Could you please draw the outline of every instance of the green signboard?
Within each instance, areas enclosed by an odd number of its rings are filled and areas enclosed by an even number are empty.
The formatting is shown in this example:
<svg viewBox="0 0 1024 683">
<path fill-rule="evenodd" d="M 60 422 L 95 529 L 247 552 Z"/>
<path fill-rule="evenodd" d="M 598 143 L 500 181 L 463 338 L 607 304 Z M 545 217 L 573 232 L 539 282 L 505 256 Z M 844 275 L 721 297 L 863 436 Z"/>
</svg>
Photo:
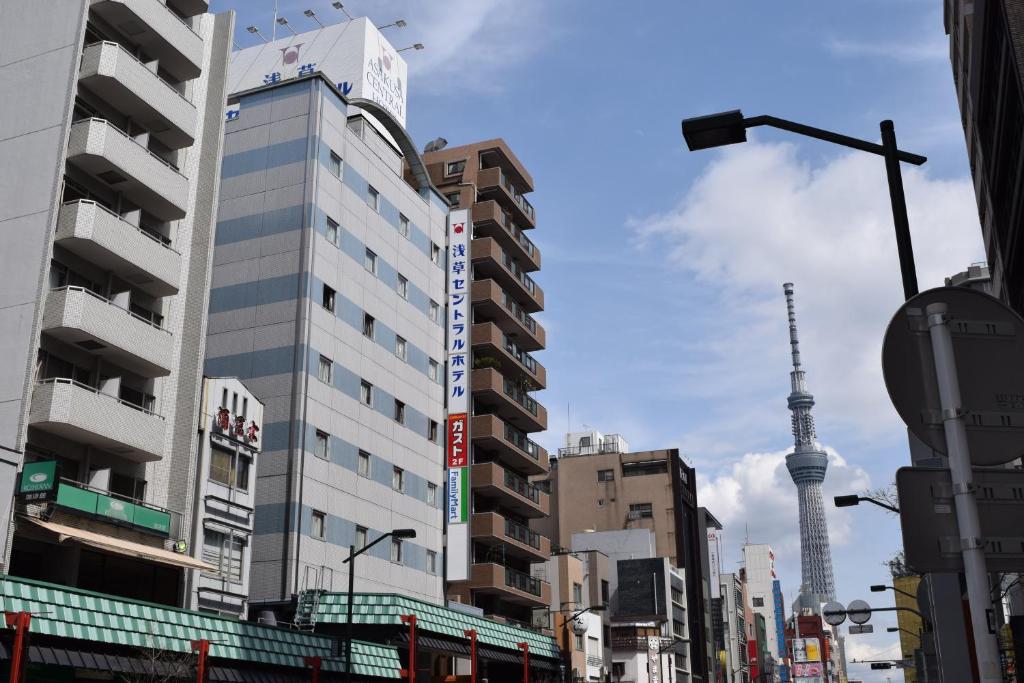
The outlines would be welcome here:
<svg viewBox="0 0 1024 683">
<path fill-rule="evenodd" d="M 157 533 L 166 536 L 170 534 L 171 515 L 167 512 L 139 504 L 130 502 L 102 493 L 82 488 L 66 483 L 61 483 L 57 494 L 56 503 L 61 506 Z"/>
<path fill-rule="evenodd" d="M 22 470 L 21 479 L 19 487 L 19 496 L 31 500 L 46 500 L 56 487 L 57 483 L 57 461 L 41 461 L 39 462 L 25 463 Z"/>
</svg>

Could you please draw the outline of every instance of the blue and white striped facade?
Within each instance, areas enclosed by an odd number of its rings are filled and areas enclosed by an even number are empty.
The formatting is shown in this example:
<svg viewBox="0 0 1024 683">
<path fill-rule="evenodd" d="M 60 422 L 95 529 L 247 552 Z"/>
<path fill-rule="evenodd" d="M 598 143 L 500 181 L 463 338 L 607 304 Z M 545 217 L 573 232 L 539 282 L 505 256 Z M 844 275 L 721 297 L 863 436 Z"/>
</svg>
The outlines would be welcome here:
<svg viewBox="0 0 1024 683">
<path fill-rule="evenodd" d="M 447 205 L 432 187 L 421 193 L 402 178 L 402 156 L 319 74 L 237 95 L 238 113 L 226 123 L 220 201 L 210 302 L 206 374 L 239 377 L 266 404 L 262 454 L 258 469 L 250 605 L 285 601 L 303 589 L 345 590 L 348 579 L 343 561 L 361 526 L 370 540 L 394 528 L 415 528 L 418 536 L 403 543 L 401 563 L 391 561 L 390 543 L 381 543 L 357 561 L 355 590 L 400 593 L 434 602 L 442 601 L 443 387 L 445 271 L 433 258 L 433 245 L 445 246 Z M 313 513 L 324 513 L 323 540 L 312 536 Z M 328 457 L 317 454 L 317 431 L 328 435 Z M 359 475 L 358 452 L 370 454 L 369 476 Z M 320 380 L 320 357 L 331 359 L 330 382 Z M 371 406 L 361 403 L 361 382 L 373 384 Z M 325 285 L 336 292 L 333 313 L 323 306 Z M 366 314 L 374 318 L 373 339 L 362 333 Z M 395 400 L 405 403 L 404 425 L 395 419 Z M 392 488 L 395 467 L 403 470 L 402 491 Z M 376 273 L 366 269 L 367 249 L 376 254 Z M 396 338 L 405 339 L 405 359 L 396 356 Z M 399 273 L 407 281 L 406 296 L 399 294 Z M 372 207 L 371 186 L 379 195 L 376 209 Z M 331 154 L 341 158 L 339 179 Z M 408 219 L 408 237 L 402 234 L 403 217 Z M 431 422 L 436 425 L 436 439 L 430 440 Z"/>
</svg>

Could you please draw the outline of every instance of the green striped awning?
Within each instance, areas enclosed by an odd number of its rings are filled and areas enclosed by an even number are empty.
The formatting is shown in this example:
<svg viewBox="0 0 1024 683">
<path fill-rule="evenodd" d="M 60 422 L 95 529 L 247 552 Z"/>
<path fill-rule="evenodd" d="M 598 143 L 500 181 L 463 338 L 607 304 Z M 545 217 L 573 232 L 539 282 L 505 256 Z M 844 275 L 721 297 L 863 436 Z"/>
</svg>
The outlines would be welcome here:
<svg viewBox="0 0 1024 683">
<path fill-rule="evenodd" d="M 221 617 L 207 613 L 180 609 L 10 576 L 0 576 L 0 590 L 4 610 L 32 612 L 31 632 L 107 644 L 186 653 L 191 651 L 190 640 L 209 639 L 211 657 L 269 665 L 305 668 L 304 657 L 320 656 L 326 659 L 331 655 L 331 639 L 311 633 Z M 363 676 L 399 679 L 401 666 L 396 648 L 361 641 L 352 641 L 353 672 Z M 343 662 L 333 660 L 323 663 L 326 670 L 342 670 Z"/>
<path fill-rule="evenodd" d="M 502 623 L 403 596 L 392 594 L 355 594 L 353 608 L 353 620 L 355 624 L 380 625 L 401 625 L 400 616 L 404 614 L 415 614 L 417 618 L 417 629 L 444 635 L 466 641 L 465 630 L 476 629 L 478 643 L 518 653 L 517 643 L 528 642 L 531 656 L 559 658 L 559 650 L 553 638 L 529 629 Z M 317 624 L 347 624 L 347 593 L 325 593 L 320 596 L 314 618 Z"/>
</svg>

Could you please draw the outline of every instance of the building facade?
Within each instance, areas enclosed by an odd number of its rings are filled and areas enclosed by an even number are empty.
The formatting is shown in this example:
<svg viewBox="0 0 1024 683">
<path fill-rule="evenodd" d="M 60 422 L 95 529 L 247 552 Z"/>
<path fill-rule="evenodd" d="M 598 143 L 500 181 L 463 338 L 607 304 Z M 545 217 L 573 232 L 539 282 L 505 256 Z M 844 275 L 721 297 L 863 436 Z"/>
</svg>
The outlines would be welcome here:
<svg viewBox="0 0 1024 683">
<path fill-rule="evenodd" d="M 206 563 L 210 567 L 192 575 L 188 592 L 190 608 L 241 618 L 247 617 L 255 504 L 255 484 L 262 441 L 263 405 L 237 378 L 204 378 L 198 427 L 199 435 L 196 485 L 192 556 Z"/>
<path fill-rule="evenodd" d="M 546 372 L 532 354 L 545 348 L 545 330 L 532 316 L 544 309 L 544 292 L 530 275 L 541 268 L 540 252 L 526 234 L 536 226 L 535 210 L 524 195 L 533 191 L 532 177 L 504 140 L 495 139 L 425 152 L 423 158 L 430 178 L 454 209 L 468 209 L 473 226 L 469 249 L 472 266 L 471 300 L 472 312 L 471 340 L 473 365 L 471 370 L 470 565 L 468 581 L 450 582 L 448 598 L 479 607 L 487 614 L 517 622 L 530 623 L 533 609 L 550 605 L 551 584 L 531 574 L 531 565 L 545 562 L 551 555 L 551 540 L 531 527 L 531 522 L 549 515 L 548 495 L 529 481 L 548 472 L 548 454 L 529 437 L 547 428 L 547 411 L 531 394 L 546 387 Z"/>
<path fill-rule="evenodd" d="M 226 70 L 234 15 L 208 15 L 205 0 L 129 1 L 56 0 L 47 4 L 8 2 L 0 6 L 0 40 L 8 57 L 0 70 L 0 91 L 11 94 L 0 102 L 4 133 L 0 146 L 0 220 L 7 238 L 0 265 L 8 280 L 0 293 L 0 345 L 5 361 L 0 372 L 0 550 L 6 573 L 171 605 L 185 605 L 187 572 L 204 564 L 189 557 L 196 476 L 196 417 L 200 400 L 207 300 L 222 141 Z M 23 462 L 40 472 L 56 462 L 49 495 L 28 495 L 21 485 L 14 511 L 9 507 L 17 473 Z"/>
<path fill-rule="evenodd" d="M 1024 123 L 1024 7 L 1012 0 L 987 0 L 973 3 L 962 0 L 944 0 L 945 29 L 950 38 L 950 59 L 978 207 L 983 239 L 992 280 L 992 293 L 1005 301 L 1019 313 L 1024 312 L 1024 245 L 1019 227 L 1024 219 L 1024 170 L 1021 165 L 1024 153 L 1020 131 Z"/>
<path fill-rule="evenodd" d="M 764 626 L 766 633 L 765 647 L 775 660 L 780 660 L 782 656 L 779 646 L 780 625 L 777 620 L 778 609 L 776 605 L 775 586 L 777 579 L 775 568 L 775 557 L 773 549 L 767 544 L 745 544 L 742 549 L 748 597 L 752 611 L 764 618 Z"/>
<path fill-rule="evenodd" d="M 340 80 L 325 57 L 319 71 L 280 79 L 230 96 L 210 305 L 207 374 L 239 377 L 266 406 L 262 453 L 256 483 L 250 610 L 291 617 L 298 596 L 345 589 L 350 545 L 361 548 L 394 528 L 414 529 L 417 537 L 379 544 L 355 563 L 355 587 L 359 592 L 397 592 L 434 603 L 442 601 L 442 463 L 445 258 L 447 206 L 427 180 L 419 156 L 403 128 L 386 110 L 365 99 L 349 103 L 336 85 Z M 315 37 L 303 33 L 274 43 L 283 70 L 289 47 Z M 404 165 L 412 167 L 411 181 L 404 180 Z M 247 63 L 243 50 L 234 63 Z"/>
<path fill-rule="evenodd" d="M 747 626 L 746 621 L 746 611 L 744 606 L 745 592 L 744 586 L 739 576 L 734 573 L 722 573 L 719 578 L 723 613 L 723 635 L 724 655 L 722 663 L 723 683 L 749 683 L 749 676 L 746 641 Z"/>
<path fill-rule="evenodd" d="M 695 680 L 705 680 L 714 669 L 708 649 L 710 636 L 710 603 L 705 597 L 704 575 L 707 552 L 707 516 L 702 517 L 697 506 L 695 471 L 682 460 L 677 449 L 625 452 L 625 441 L 615 435 L 604 435 L 594 432 L 581 435 L 569 435 L 570 443 L 559 451 L 558 459 L 553 461 L 550 474 L 538 483 L 551 492 L 553 514 L 549 520 L 535 520 L 534 528 L 551 537 L 555 544 L 561 546 L 572 541 L 573 535 L 586 530 L 607 531 L 644 529 L 650 531 L 654 541 L 654 557 L 665 557 L 686 576 L 687 631 L 692 641 L 688 667 Z"/>
</svg>

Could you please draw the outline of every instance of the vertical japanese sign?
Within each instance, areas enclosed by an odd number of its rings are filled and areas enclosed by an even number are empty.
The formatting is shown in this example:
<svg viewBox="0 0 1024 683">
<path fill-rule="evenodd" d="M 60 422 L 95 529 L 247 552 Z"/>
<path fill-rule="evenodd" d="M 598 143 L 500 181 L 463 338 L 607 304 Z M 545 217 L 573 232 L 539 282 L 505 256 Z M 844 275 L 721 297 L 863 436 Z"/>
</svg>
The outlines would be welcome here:
<svg viewBox="0 0 1024 683">
<path fill-rule="evenodd" d="M 470 550 L 469 520 L 470 480 L 470 423 L 469 418 L 471 342 L 470 337 L 470 272 L 469 243 L 470 223 L 467 209 L 450 212 L 448 220 L 447 285 L 447 363 L 446 370 L 447 414 L 446 446 L 447 486 L 446 497 L 447 527 L 446 568 L 448 581 L 469 580 Z"/>
</svg>

